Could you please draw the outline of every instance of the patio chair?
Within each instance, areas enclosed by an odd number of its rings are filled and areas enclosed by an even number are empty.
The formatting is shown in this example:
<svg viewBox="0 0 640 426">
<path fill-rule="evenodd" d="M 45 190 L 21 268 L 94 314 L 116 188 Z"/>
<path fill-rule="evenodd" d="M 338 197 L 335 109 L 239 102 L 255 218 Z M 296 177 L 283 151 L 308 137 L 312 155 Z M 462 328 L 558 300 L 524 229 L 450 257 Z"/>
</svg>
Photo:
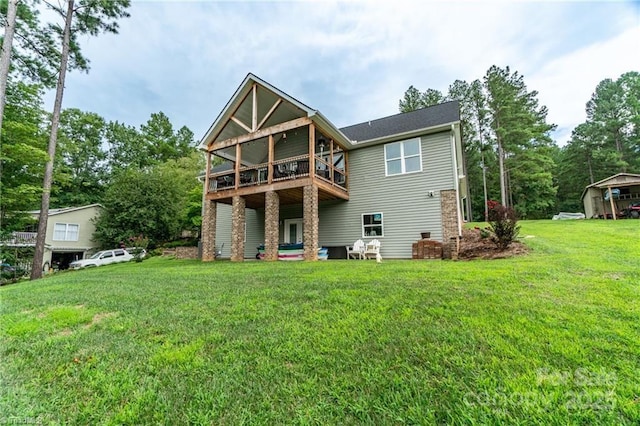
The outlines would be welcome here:
<svg viewBox="0 0 640 426">
<path fill-rule="evenodd" d="M 381 244 L 379 240 L 375 239 L 366 244 L 363 255 L 365 259 L 375 258 L 378 263 L 381 263 L 382 259 L 380 252 L 380 248 Z"/>
<path fill-rule="evenodd" d="M 347 259 L 353 258 L 356 259 L 364 259 L 364 256 L 365 244 L 363 240 L 359 239 L 359 240 L 355 241 L 353 245 L 354 246 L 346 246 L 347 255 Z"/>
</svg>

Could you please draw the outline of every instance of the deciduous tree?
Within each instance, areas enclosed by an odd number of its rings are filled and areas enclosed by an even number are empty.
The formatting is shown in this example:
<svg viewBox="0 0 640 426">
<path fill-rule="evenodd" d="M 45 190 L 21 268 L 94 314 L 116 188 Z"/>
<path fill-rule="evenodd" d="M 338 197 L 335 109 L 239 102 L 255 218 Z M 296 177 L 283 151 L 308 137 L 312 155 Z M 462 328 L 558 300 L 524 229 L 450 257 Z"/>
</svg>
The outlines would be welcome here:
<svg viewBox="0 0 640 426">
<path fill-rule="evenodd" d="M 43 167 L 47 159 L 46 150 L 46 129 L 43 124 L 46 120 L 46 113 L 42 107 L 42 91 L 39 86 L 22 82 L 9 82 L 7 89 L 7 102 L 4 114 L 2 137 L 2 149 L 0 153 L 0 160 L 3 164 L 2 175 L 0 182 L 0 210 L 2 227 L 4 231 L 20 230 L 25 217 L 21 212 L 37 208 L 41 190 Z"/>
<path fill-rule="evenodd" d="M 193 230 L 199 221 L 202 184 L 196 178 L 204 163 L 202 156 L 194 152 L 191 156 L 169 161 L 143 169 L 128 168 L 117 175 L 107 190 L 103 201 L 104 211 L 96 223 L 96 232 L 94 239 L 106 248 L 134 236 L 142 235 L 150 239 L 152 245 L 177 238 L 184 229 Z M 197 212 L 192 200 L 197 188 L 198 206 Z"/>
<path fill-rule="evenodd" d="M 0 57 L 0 147 L 1 149 L 2 137 L 2 124 L 6 99 L 6 89 L 11 59 L 13 40 L 15 29 L 17 13 L 17 0 L 8 0 L 7 5 L 5 23 L 5 30 L 2 45 L 2 51 Z M 1 175 L 1 162 L 0 164 L 0 177 Z"/>
<path fill-rule="evenodd" d="M 103 189 L 107 179 L 107 173 L 106 152 L 103 147 L 106 123 L 104 119 L 96 113 L 84 112 L 77 109 L 67 109 L 62 111 L 59 132 L 59 140 L 60 154 L 55 168 L 58 175 L 64 174 L 67 178 L 53 189 L 52 196 L 52 203 L 59 207 L 68 206 L 76 206 L 96 203 L 101 200 Z"/>
</svg>

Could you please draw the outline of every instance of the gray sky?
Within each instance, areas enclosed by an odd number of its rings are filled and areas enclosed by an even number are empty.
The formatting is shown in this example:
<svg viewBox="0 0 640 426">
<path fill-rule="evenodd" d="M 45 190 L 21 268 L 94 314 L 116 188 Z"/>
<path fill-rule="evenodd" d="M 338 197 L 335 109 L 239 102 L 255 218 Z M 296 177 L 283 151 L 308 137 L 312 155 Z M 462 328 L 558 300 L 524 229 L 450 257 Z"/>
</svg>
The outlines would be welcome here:
<svg viewBox="0 0 640 426">
<path fill-rule="evenodd" d="M 68 74 L 63 108 L 74 107 L 138 127 L 154 112 L 163 111 L 177 128 L 186 124 L 199 141 L 249 71 L 320 112 L 340 127 L 398 113 L 398 101 L 411 84 L 421 90 L 432 88 L 445 92 L 452 81 L 481 79 L 491 65 L 507 66 L 523 75 L 529 90 L 538 90 L 540 103 L 549 107 L 548 121 L 559 125 L 554 137 L 563 145 L 574 127 L 585 119 L 584 107 L 600 79 L 617 78 L 626 71 L 640 71 L 640 1 L 595 2 L 419 1 L 316 2 L 246 1 L 132 1 L 131 18 L 121 21 L 120 34 L 80 39 L 85 55 L 92 61 L 89 74 L 74 73 Z M 45 108 L 52 108 L 53 95 L 47 95 Z"/>
</svg>

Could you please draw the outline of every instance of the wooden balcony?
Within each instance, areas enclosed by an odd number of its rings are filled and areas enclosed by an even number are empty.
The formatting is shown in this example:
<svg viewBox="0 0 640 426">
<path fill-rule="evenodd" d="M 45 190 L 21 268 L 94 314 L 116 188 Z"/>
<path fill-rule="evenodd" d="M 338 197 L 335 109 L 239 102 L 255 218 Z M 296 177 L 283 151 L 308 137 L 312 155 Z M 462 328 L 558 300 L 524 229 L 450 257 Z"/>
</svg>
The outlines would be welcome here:
<svg viewBox="0 0 640 426">
<path fill-rule="evenodd" d="M 35 246 L 37 236 L 37 232 L 13 232 L 9 237 L 9 238 L 1 242 L 0 243 L 1 244 L 8 246 L 22 247 Z"/>
<path fill-rule="evenodd" d="M 222 172 L 209 174 L 206 199 L 231 204 L 232 196 L 244 196 L 247 207 L 252 208 L 259 208 L 264 206 L 265 193 L 269 191 L 278 191 L 281 205 L 303 203 L 303 187 L 314 184 L 319 188 L 319 201 L 340 199 L 348 200 L 347 173 L 345 169 L 338 167 L 320 156 L 313 157 L 314 171 L 310 172 L 310 156 L 307 154 L 274 161 L 270 163 L 264 163 L 247 166 L 241 166 L 235 169 Z"/>
</svg>

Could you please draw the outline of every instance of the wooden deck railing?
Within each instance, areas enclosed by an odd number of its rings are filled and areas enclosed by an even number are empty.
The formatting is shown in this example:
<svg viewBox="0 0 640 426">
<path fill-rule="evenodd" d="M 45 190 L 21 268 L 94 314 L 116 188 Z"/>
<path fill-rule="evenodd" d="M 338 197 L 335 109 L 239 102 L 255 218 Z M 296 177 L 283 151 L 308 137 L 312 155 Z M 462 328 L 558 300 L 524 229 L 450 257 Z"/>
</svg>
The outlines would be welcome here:
<svg viewBox="0 0 640 426">
<path fill-rule="evenodd" d="M 35 245 L 37 237 L 37 232 L 13 232 L 8 238 L 1 242 L 2 244 L 9 245 Z"/>
<path fill-rule="evenodd" d="M 216 192 L 247 187 L 263 185 L 310 176 L 309 165 L 309 154 L 273 161 L 272 166 L 272 175 L 269 177 L 269 163 L 262 163 L 254 165 L 239 167 L 239 180 L 236 184 L 236 173 L 234 169 L 209 175 L 209 192 Z M 316 156 L 315 161 L 316 167 L 315 176 L 323 180 L 346 189 L 347 176 L 344 170 L 336 167 Z"/>
<path fill-rule="evenodd" d="M 320 178 L 325 181 L 329 182 L 334 185 L 342 187 L 346 189 L 346 174 L 344 170 L 340 168 L 336 167 L 330 163 L 319 157 L 315 157 L 316 171 L 316 176 Z"/>
</svg>

